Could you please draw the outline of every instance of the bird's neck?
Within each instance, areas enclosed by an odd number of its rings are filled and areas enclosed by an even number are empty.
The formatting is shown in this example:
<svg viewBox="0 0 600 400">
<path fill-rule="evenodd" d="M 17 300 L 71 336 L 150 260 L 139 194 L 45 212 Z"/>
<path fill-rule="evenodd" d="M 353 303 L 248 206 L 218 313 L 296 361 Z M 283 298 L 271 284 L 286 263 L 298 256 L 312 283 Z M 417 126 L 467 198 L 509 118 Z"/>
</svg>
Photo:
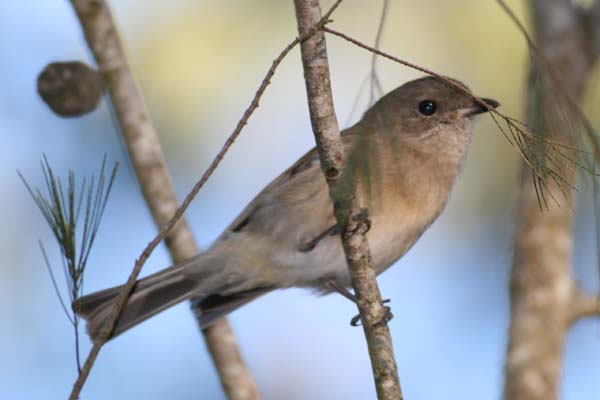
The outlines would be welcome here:
<svg viewBox="0 0 600 400">
<path fill-rule="evenodd" d="M 369 179 L 360 179 L 359 198 L 375 212 L 379 210 L 386 213 L 391 211 L 395 214 L 406 216 L 406 211 L 420 217 L 414 223 L 427 225 L 436 218 L 445 206 L 454 183 L 463 163 L 470 138 L 468 130 L 463 137 L 451 136 L 444 138 L 426 138 L 419 142 L 399 139 L 384 135 L 373 135 L 365 145 L 378 150 L 360 171 Z"/>
</svg>

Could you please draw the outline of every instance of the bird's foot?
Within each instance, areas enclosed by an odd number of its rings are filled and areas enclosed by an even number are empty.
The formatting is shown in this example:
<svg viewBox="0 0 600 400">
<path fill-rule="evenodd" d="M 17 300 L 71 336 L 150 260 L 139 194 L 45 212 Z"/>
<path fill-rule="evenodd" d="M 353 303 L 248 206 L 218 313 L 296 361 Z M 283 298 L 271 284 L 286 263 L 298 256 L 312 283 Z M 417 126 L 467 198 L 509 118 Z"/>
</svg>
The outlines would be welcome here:
<svg viewBox="0 0 600 400">
<path fill-rule="evenodd" d="M 313 239 L 309 241 L 301 243 L 298 249 L 301 252 L 308 252 L 314 249 L 318 244 L 322 240 L 328 236 L 334 236 L 338 234 L 337 225 L 333 225 Z"/>
<path fill-rule="evenodd" d="M 380 320 L 375 322 L 372 326 L 374 328 L 378 327 L 388 322 L 393 319 L 393 314 L 391 311 L 391 307 L 387 306 L 384 306 L 384 315 Z M 350 324 L 351 326 L 356 327 L 361 325 L 361 320 L 360 313 L 351 319 Z M 381 300 L 383 305 L 391 301 L 390 299 Z"/>
<path fill-rule="evenodd" d="M 329 279 L 325 281 L 325 286 L 331 290 L 336 292 L 340 294 L 351 301 L 356 304 L 357 302 L 355 295 L 353 294 L 347 289 L 341 285 L 334 279 Z M 390 306 L 384 306 L 384 316 L 378 321 L 373 324 L 374 328 L 386 323 L 390 321 L 393 317 Z M 352 318 L 350 322 L 351 326 L 355 327 L 361 325 L 361 320 L 360 313 Z M 382 299 L 382 304 L 390 303 L 392 299 Z"/>
<path fill-rule="evenodd" d="M 369 218 L 369 213 L 367 208 L 360 208 L 358 213 L 352 216 L 352 220 L 356 223 L 355 227 L 351 231 L 354 233 L 360 230 L 362 234 L 366 234 L 371 228 L 371 221 Z"/>
</svg>

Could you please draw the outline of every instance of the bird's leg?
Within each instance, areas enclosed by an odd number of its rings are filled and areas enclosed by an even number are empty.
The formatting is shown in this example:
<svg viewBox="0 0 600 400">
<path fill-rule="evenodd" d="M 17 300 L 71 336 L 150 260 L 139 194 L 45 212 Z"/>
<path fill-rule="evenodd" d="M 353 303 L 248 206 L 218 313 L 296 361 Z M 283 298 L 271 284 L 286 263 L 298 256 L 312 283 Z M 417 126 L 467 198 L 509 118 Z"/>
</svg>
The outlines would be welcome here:
<svg viewBox="0 0 600 400">
<path fill-rule="evenodd" d="M 327 288 L 340 294 L 351 301 L 355 303 L 356 303 L 356 297 L 347 289 L 343 286 L 338 283 L 337 280 L 331 278 L 326 280 L 325 285 Z"/>
<path fill-rule="evenodd" d="M 314 249 L 319 242 L 323 239 L 328 236 L 334 236 L 338 234 L 337 225 L 333 225 L 313 239 L 307 242 L 301 243 L 298 249 L 301 252 L 308 252 Z"/>
<path fill-rule="evenodd" d="M 317 246 L 320 241 L 328 236 L 336 236 L 339 232 L 338 226 L 335 224 L 311 240 L 300 244 L 298 248 L 299 252 L 308 252 L 312 250 Z M 363 228 L 364 223 L 364 233 L 366 233 L 370 230 L 371 226 L 371 222 L 369 218 L 368 211 L 366 208 L 361 208 L 358 213 L 351 218 L 357 223 L 355 230 Z M 334 290 L 339 292 L 339 290 L 333 289 Z"/>
<path fill-rule="evenodd" d="M 338 293 L 351 301 L 356 304 L 357 301 L 355 295 L 351 293 L 348 289 L 341 285 L 334 279 L 328 279 L 325 283 L 326 287 Z M 389 306 L 384 306 L 385 313 L 382 319 L 373 325 L 375 327 L 380 325 L 389 321 L 394 317 Z M 350 322 L 351 326 L 355 327 L 360 325 L 360 319 L 361 321 L 360 313 L 352 318 Z M 392 300 L 388 299 L 382 300 L 382 304 L 388 303 Z"/>
</svg>

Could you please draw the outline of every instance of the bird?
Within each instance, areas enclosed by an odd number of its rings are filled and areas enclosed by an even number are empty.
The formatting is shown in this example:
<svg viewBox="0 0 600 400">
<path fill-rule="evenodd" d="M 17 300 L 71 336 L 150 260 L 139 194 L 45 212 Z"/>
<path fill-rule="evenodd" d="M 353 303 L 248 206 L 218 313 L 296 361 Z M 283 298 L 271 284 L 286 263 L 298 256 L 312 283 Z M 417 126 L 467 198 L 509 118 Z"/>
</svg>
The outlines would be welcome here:
<svg viewBox="0 0 600 400">
<path fill-rule="evenodd" d="M 137 281 L 111 333 L 111 339 L 155 315 L 185 300 L 191 300 L 192 308 L 202 327 L 209 327 L 214 321 L 270 291 L 294 287 L 306 288 L 323 295 L 334 292 L 349 293 L 350 277 L 325 178 L 321 170 L 317 149 L 313 148 L 267 185 L 204 252 Z M 471 140 L 474 117 L 500 106 L 496 100 L 475 97 L 465 84 L 451 78 L 428 76 L 405 83 L 380 98 L 357 123 L 341 132 L 341 137 L 348 160 L 342 177 L 355 183 L 357 204 L 368 211 L 370 228 L 366 234 L 376 274 L 382 273 L 404 255 L 442 212 L 464 161 Z M 102 327 L 110 316 L 122 287 L 118 286 L 81 297 L 73 302 L 72 309 L 87 322 L 87 331 L 92 340 L 97 340 Z"/>
</svg>

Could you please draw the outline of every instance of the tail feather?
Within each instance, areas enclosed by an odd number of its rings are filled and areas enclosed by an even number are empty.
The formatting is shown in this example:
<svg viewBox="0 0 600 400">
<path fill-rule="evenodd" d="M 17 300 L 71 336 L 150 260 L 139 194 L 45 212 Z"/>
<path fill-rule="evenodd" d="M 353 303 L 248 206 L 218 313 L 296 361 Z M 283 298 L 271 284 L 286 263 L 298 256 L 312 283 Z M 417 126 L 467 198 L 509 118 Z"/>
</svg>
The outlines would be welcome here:
<svg viewBox="0 0 600 400">
<path fill-rule="evenodd" d="M 139 280 L 135 286 L 111 333 L 111 339 L 160 312 L 185 300 L 192 299 L 192 309 L 199 319 L 201 327 L 205 328 L 218 319 L 260 296 L 274 289 L 273 287 L 248 288 L 247 283 L 225 273 L 222 262 L 218 259 L 206 257 L 206 252 L 198 256 Z M 101 330 L 111 313 L 123 286 L 118 286 L 84 296 L 73 303 L 73 310 L 87 321 L 87 332 L 93 341 L 97 340 Z"/>
<path fill-rule="evenodd" d="M 189 278 L 177 271 L 177 267 L 172 267 L 138 281 L 126 305 L 118 319 L 110 338 L 112 338 L 164 310 L 196 295 L 198 291 L 198 281 Z M 87 331 L 93 341 L 97 339 L 101 330 L 111 313 L 120 292 L 123 286 L 119 286 L 107 289 L 82 297 L 73 303 L 73 308 L 76 313 L 87 320 Z"/>
<path fill-rule="evenodd" d="M 218 319 L 225 316 L 253 300 L 273 290 L 273 287 L 261 287 L 253 289 L 237 292 L 229 295 L 223 296 L 216 294 L 203 297 L 193 298 L 191 307 L 199 322 L 201 328 L 205 328 L 209 326 Z"/>
</svg>

